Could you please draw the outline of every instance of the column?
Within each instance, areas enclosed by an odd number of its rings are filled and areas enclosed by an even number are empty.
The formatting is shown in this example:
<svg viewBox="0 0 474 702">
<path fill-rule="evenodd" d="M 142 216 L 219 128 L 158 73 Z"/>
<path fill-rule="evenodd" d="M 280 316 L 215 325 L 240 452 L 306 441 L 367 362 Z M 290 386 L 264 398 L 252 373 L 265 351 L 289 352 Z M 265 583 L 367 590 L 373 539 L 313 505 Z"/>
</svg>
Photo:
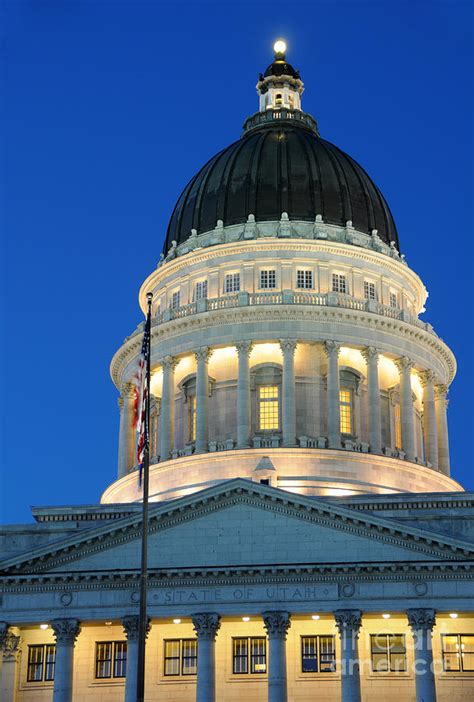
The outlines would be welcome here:
<svg viewBox="0 0 474 702">
<path fill-rule="evenodd" d="M 56 654 L 55 675 L 53 695 L 53 702 L 72 702 L 73 698 L 73 667 L 74 647 L 76 639 L 80 632 L 80 627 L 77 619 L 58 619 L 52 621 L 51 624 L 56 642 Z"/>
<path fill-rule="evenodd" d="M 329 448 L 341 448 L 340 417 L 340 382 L 338 360 L 340 349 L 340 345 L 333 341 L 325 341 L 324 346 L 327 356 L 328 365 L 327 380 L 327 400 L 328 408 L 327 412 L 328 422 L 328 438 Z"/>
<path fill-rule="evenodd" d="M 208 451 L 208 409 L 209 387 L 208 364 L 211 353 L 209 347 L 205 346 L 200 348 L 195 354 L 197 364 L 196 387 L 196 430 L 195 453 L 202 453 Z"/>
<path fill-rule="evenodd" d="M 161 405 L 161 425 L 160 448 L 160 461 L 165 461 L 169 459 L 174 446 L 174 373 L 178 360 L 170 356 L 166 356 L 162 361 L 163 379 Z"/>
<path fill-rule="evenodd" d="M 378 367 L 379 351 L 373 347 L 367 347 L 361 352 L 366 361 L 367 367 L 369 430 L 369 437 L 370 449 L 372 453 L 379 454 L 382 452 L 381 420 L 380 399 L 380 393 Z"/>
<path fill-rule="evenodd" d="M 137 686 L 138 660 L 139 623 L 139 616 L 125 616 L 122 620 L 123 628 L 127 638 L 127 653 L 126 676 L 125 693 L 124 702 L 136 702 Z M 148 620 L 147 631 L 147 635 L 150 629 L 150 620 Z"/>
<path fill-rule="evenodd" d="M 414 413 L 411 380 L 411 371 L 413 364 L 411 360 L 405 356 L 396 360 L 395 363 L 399 372 L 400 403 L 401 427 L 403 450 L 405 452 L 407 460 L 414 461 L 416 452 L 415 447 L 414 420 Z"/>
<path fill-rule="evenodd" d="M 236 346 L 238 357 L 237 403 L 237 448 L 247 448 L 251 446 L 251 405 L 250 382 L 250 373 L 249 358 L 252 348 L 252 343 L 249 341 L 240 341 Z"/>
<path fill-rule="evenodd" d="M 192 616 L 192 623 L 198 639 L 197 687 L 196 694 L 196 702 L 215 702 L 215 639 L 220 626 L 220 616 L 215 613 L 199 613 Z"/>
<path fill-rule="evenodd" d="M 414 642 L 414 655 L 415 659 L 414 663 L 416 692 L 416 702 L 436 702 L 436 694 L 435 679 L 433 667 L 432 638 L 432 631 L 436 621 L 434 609 L 409 609 L 407 612 L 408 622 L 412 630 Z"/>
<path fill-rule="evenodd" d="M 122 387 L 121 394 L 118 400 L 120 415 L 119 444 L 118 467 L 118 478 L 125 476 L 132 467 L 136 464 L 135 447 L 135 410 L 134 406 L 135 400 L 135 386 L 131 383 L 125 383 Z"/>
<path fill-rule="evenodd" d="M 435 407 L 435 393 L 434 386 L 435 374 L 430 369 L 419 373 L 420 380 L 423 390 L 423 429 L 425 453 L 425 460 L 430 462 L 434 469 L 438 469 L 438 436 Z"/>
<path fill-rule="evenodd" d="M 358 610 L 338 610 L 334 612 L 336 626 L 339 632 L 341 643 L 341 702 L 361 702 L 360 674 L 360 670 L 358 646 L 358 640 L 361 623 L 361 612 Z"/>
<path fill-rule="evenodd" d="M 447 415 L 447 410 L 448 404 L 447 395 L 448 389 L 446 385 L 438 384 L 435 388 L 435 410 L 437 431 L 438 443 L 438 467 L 440 471 L 449 476 L 450 474 L 450 460 Z"/>
<path fill-rule="evenodd" d="M 15 628 L 9 628 L 6 622 L 0 624 L 0 698 L 2 702 L 16 702 L 19 676 L 19 666 L 21 651 L 21 638 L 19 634 L 19 630 Z"/>
<path fill-rule="evenodd" d="M 291 625 L 290 614 L 285 611 L 267 611 L 262 614 L 265 628 L 267 632 L 269 642 L 268 681 L 268 702 L 287 702 L 287 677 L 286 644 L 287 632 Z"/>
<path fill-rule="evenodd" d="M 283 357 L 282 392 L 282 424 L 283 446 L 296 446 L 296 415 L 295 382 L 294 357 L 297 344 L 296 340 L 285 339 L 280 341 L 280 346 L 282 351 Z"/>
</svg>

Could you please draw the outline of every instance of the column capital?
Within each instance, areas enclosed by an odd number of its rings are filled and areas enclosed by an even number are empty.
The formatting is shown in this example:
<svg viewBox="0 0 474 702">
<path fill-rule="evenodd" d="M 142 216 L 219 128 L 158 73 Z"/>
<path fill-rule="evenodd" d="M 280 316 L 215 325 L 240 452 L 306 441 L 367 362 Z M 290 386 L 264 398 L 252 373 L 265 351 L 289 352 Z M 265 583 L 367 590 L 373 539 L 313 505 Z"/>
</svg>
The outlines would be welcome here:
<svg viewBox="0 0 474 702">
<path fill-rule="evenodd" d="M 9 627 L 8 623 L 4 621 L 0 621 L 0 650 L 2 650 L 7 636 Z"/>
<path fill-rule="evenodd" d="M 196 359 L 197 363 L 202 362 L 207 363 L 209 360 L 212 354 L 212 348 L 211 350 L 208 346 L 204 346 L 197 349 L 194 354 Z"/>
<path fill-rule="evenodd" d="M 165 370 L 169 370 L 173 373 L 179 361 L 180 360 L 170 355 L 165 357 L 161 360 L 161 365 L 164 371 Z"/>
<path fill-rule="evenodd" d="M 447 399 L 448 390 L 448 386 L 444 384 L 436 384 L 435 387 L 435 397 L 441 399 Z"/>
<path fill-rule="evenodd" d="M 344 632 L 351 632 L 357 639 L 362 621 L 362 612 L 359 610 L 345 609 L 343 610 L 336 610 L 334 613 L 335 623 L 341 637 Z"/>
<path fill-rule="evenodd" d="M 119 406 L 119 411 L 122 412 L 124 404 L 124 399 L 122 395 L 117 398 L 118 408 Z"/>
<path fill-rule="evenodd" d="M 287 633 L 291 625 L 290 613 L 286 611 L 267 611 L 262 613 L 264 624 L 264 626 L 269 637 L 283 638 L 286 641 Z"/>
<path fill-rule="evenodd" d="M 404 356 L 394 360 L 394 362 L 399 372 L 399 373 L 406 372 L 410 372 L 414 364 L 412 360 L 408 356 Z"/>
<path fill-rule="evenodd" d="M 363 348 L 361 352 L 361 354 L 367 363 L 374 360 L 378 363 L 378 358 L 380 354 L 380 350 L 375 347 L 371 346 L 366 346 L 368 347 Z"/>
<path fill-rule="evenodd" d="M 122 625 L 128 641 L 138 641 L 139 637 L 139 616 L 135 615 L 130 615 L 122 618 Z M 146 637 L 150 630 L 150 618 L 147 618 Z"/>
<path fill-rule="evenodd" d="M 122 404 L 125 399 L 129 400 L 135 398 L 136 386 L 132 382 L 128 382 L 123 383 L 121 387 L 121 395 L 119 399 L 122 399 Z"/>
<path fill-rule="evenodd" d="M 284 355 L 288 354 L 292 356 L 295 353 L 297 345 L 297 340 L 291 339 L 280 339 L 279 342 L 281 350 Z"/>
<path fill-rule="evenodd" d="M 436 378 L 434 371 L 430 370 L 425 370 L 418 373 L 419 379 L 422 386 L 423 387 L 433 386 Z"/>
<path fill-rule="evenodd" d="M 241 340 L 235 344 L 236 349 L 239 357 L 244 356 L 249 356 L 253 348 L 253 342 L 249 340 Z"/>
<path fill-rule="evenodd" d="M 8 625 L 0 629 L 0 644 L 1 650 L 4 660 L 18 660 L 21 652 L 21 636 L 15 634 L 9 630 Z"/>
<path fill-rule="evenodd" d="M 432 630 L 436 623 L 436 613 L 434 609 L 426 608 L 418 608 L 414 609 L 408 609 L 407 614 L 408 622 L 413 631 L 423 630 L 428 631 Z"/>
<path fill-rule="evenodd" d="M 331 355 L 336 355 L 336 357 L 338 357 L 340 353 L 341 345 L 335 341 L 331 340 L 326 340 L 323 344 L 324 349 L 328 357 Z"/>
<path fill-rule="evenodd" d="M 214 640 L 221 625 L 221 618 L 219 614 L 215 613 L 198 613 L 191 616 L 193 627 L 197 635 L 198 639 Z"/>
<path fill-rule="evenodd" d="M 54 636 L 57 644 L 69 644 L 74 645 L 77 638 L 80 633 L 81 629 L 78 619 L 56 619 L 51 621 L 51 626 L 53 630 Z"/>
</svg>

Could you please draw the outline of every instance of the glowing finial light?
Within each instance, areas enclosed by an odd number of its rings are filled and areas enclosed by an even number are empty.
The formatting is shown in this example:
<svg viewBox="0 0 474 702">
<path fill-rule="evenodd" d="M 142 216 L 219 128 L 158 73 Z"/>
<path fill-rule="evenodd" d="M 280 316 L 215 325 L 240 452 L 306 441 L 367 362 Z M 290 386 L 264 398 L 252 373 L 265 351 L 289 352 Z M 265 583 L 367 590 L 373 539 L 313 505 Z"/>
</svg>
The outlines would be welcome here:
<svg viewBox="0 0 474 702">
<path fill-rule="evenodd" d="M 285 54 L 286 50 L 287 50 L 287 46 L 285 41 L 281 39 L 278 39 L 274 44 L 273 48 L 276 55 L 277 54 Z"/>
</svg>

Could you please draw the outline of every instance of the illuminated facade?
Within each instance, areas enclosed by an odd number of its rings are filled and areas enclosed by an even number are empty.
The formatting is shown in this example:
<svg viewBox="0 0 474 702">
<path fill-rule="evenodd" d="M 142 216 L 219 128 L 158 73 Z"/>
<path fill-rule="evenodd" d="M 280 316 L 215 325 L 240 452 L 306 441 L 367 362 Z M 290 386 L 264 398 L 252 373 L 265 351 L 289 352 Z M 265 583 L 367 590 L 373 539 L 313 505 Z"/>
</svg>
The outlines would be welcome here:
<svg viewBox="0 0 474 702">
<path fill-rule="evenodd" d="M 152 376 L 149 636 L 147 646 L 147 699 L 206 702 L 267 699 L 271 702 L 320 699 L 337 702 L 389 700 L 426 702 L 474 699 L 474 609 L 472 575 L 474 544 L 474 499 L 450 475 L 446 393 L 457 369 L 454 356 L 429 323 L 421 320 L 428 292 L 399 252 L 398 234 L 387 203 L 365 171 L 346 154 L 320 137 L 316 121 L 301 109 L 303 82 L 278 45 L 274 61 L 258 79 L 259 111 L 247 119 L 242 138 L 212 158 L 186 186 L 172 214 L 162 257 L 139 291 L 143 312 L 147 293 L 153 292 Z M 4 587 L 1 633 L 4 654 L 0 697 L 6 702 L 91 700 L 99 695 L 109 700 L 134 700 L 137 644 L 137 582 L 140 529 L 140 494 L 137 488 L 134 381 L 144 328 L 140 324 L 113 356 L 110 374 L 120 393 L 119 473 L 96 506 L 34 509 L 37 526 L 9 527 L 0 533 Z"/>
</svg>

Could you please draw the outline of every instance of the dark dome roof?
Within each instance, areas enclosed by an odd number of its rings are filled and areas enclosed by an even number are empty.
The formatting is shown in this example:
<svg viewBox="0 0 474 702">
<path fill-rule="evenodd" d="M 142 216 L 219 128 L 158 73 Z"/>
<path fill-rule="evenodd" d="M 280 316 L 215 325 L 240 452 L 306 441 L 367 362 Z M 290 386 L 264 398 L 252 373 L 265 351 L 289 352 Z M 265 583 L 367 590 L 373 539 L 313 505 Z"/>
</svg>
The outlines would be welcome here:
<svg viewBox="0 0 474 702">
<path fill-rule="evenodd" d="M 282 212 L 287 212 L 291 220 L 313 221 L 319 213 L 327 223 L 344 226 L 350 219 L 356 229 L 369 234 L 376 228 L 380 238 L 387 244 L 394 241 L 398 249 L 398 235 L 390 210 L 382 194 L 361 166 L 348 155 L 310 130 L 284 121 L 278 126 L 273 122 L 249 131 L 240 139 L 217 154 L 191 179 L 178 200 L 169 223 L 164 249 L 165 255 L 174 240 L 179 244 L 190 237 L 192 227 L 200 234 L 215 228 L 217 220 L 222 220 L 225 226 L 246 222 L 249 214 L 254 214 L 257 221 L 280 220 Z"/>
<path fill-rule="evenodd" d="M 277 76 L 281 76 L 283 75 L 290 76 L 296 79 L 300 78 L 299 72 L 294 69 L 291 64 L 287 63 L 284 56 L 275 57 L 275 59 L 272 64 L 269 65 L 264 74 L 264 77 Z"/>
</svg>

